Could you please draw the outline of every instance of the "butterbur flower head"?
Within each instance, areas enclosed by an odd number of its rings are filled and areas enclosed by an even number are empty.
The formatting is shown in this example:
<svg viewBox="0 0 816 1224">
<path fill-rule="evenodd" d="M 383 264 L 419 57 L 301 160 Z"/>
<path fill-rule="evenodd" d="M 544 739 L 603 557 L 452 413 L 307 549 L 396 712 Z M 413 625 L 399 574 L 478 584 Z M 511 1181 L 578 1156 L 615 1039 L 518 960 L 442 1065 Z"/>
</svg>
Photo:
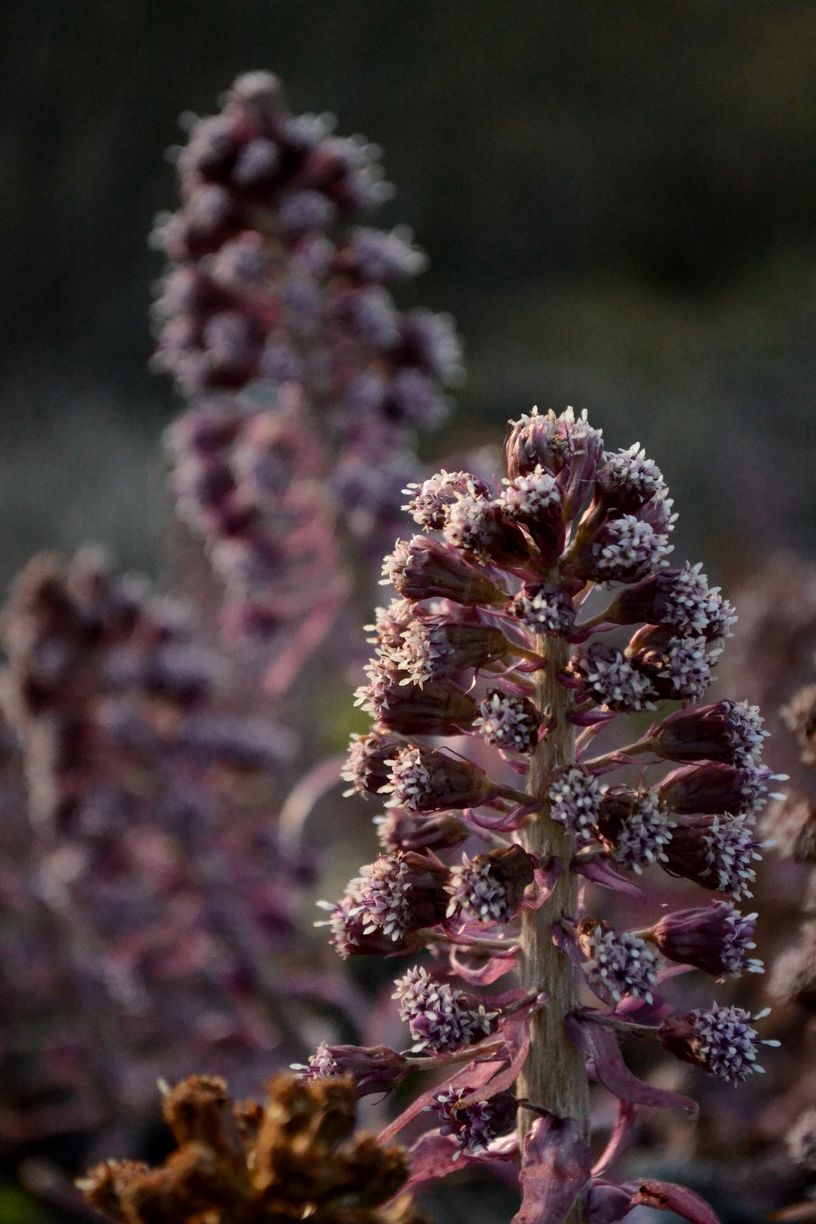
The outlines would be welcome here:
<svg viewBox="0 0 816 1224">
<path fill-rule="evenodd" d="M 478 999 L 446 983 L 437 981 L 422 967 L 417 966 L 409 970 L 397 980 L 394 998 L 399 1001 L 399 1013 L 402 1020 L 407 1023 L 417 1051 L 425 1049 L 435 1053 L 454 1052 L 474 1043 L 494 1030 L 499 1013 L 490 1010 Z"/>
<path fill-rule="evenodd" d="M 541 716 L 533 703 L 525 697 L 498 689 L 490 689 L 479 705 L 479 716 L 474 720 L 473 730 L 479 732 L 487 743 L 507 752 L 527 754 L 533 752 L 537 744 L 541 722 Z"/>
<path fill-rule="evenodd" d="M 428 814 L 411 812 L 394 806 L 385 814 L 375 818 L 378 840 L 385 851 L 432 849 L 437 850 L 458 846 L 470 836 L 468 828 L 454 813 L 446 812 Z"/>
<path fill-rule="evenodd" d="M 309 1080 L 344 1077 L 349 1076 L 353 1079 L 358 1097 L 389 1092 L 399 1083 L 410 1070 L 408 1060 L 405 1056 L 386 1046 L 363 1047 L 351 1045 L 329 1045 L 323 1042 L 310 1057 L 306 1065 L 293 1065 L 292 1069 L 300 1072 L 303 1078 Z"/>
<path fill-rule="evenodd" d="M 572 834 L 579 845 L 590 842 L 598 836 L 598 823 L 603 795 L 603 789 L 597 777 L 588 770 L 580 766 L 568 766 L 559 771 L 549 785 L 547 795 L 550 807 L 550 816 Z"/>
<path fill-rule="evenodd" d="M 623 785 L 606 789 L 600 806 L 599 827 L 604 838 L 612 843 L 614 861 L 639 875 L 649 864 L 667 861 L 666 847 L 671 840 L 674 823 L 667 808 L 652 790 L 633 791 Z"/>
<path fill-rule="evenodd" d="M 689 765 L 673 771 L 660 783 L 659 792 L 664 802 L 675 811 L 682 813 L 757 814 L 765 805 L 769 795 L 769 783 L 778 778 L 756 761 L 751 760 L 740 766 L 711 762 L 699 765 Z"/>
<path fill-rule="evenodd" d="M 328 912 L 329 918 L 316 924 L 328 926 L 330 932 L 329 939 L 337 954 L 344 960 L 353 955 L 410 955 L 422 948 L 424 940 L 415 930 L 403 930 L 398 923 L 403 914 L 408 918 L 410 911 L 402 909 L 400 904 L 399 881 L 387 894 L 391 907 L 375 892 L 373 898 L 368 878 L 361 874 L 348 883 L 344 896 L 335 904 L 318 901 L 318 906 Z M 370 900 L 381 908 L 377 911 L 383 917 L 383 923 L 372 922 L 372 912 L 367 906 Z M 386 933 L 385 924 L 390 928 Z"/>
<path fill-rule="evenodd" d="M 545 584 L 524 584 L 507 605 L 507 612 L 527 629 L 534 633 L 552 635 L 567 635 L 573 630 L 576 617 L 573 601 L 565 589 Z"/>
<path fill-rule="evenodd" d="M 451 545 L 469 554 L 476 561 L 488 564 L 492 561 L 511 567 L 523 564 L 528 558 L 527 544 L 519 529 L 504 513 L 500 502 L 465 492 L 446 507 L 442 531 L 446 540 Z"/>
<path fill-rule="evenodd" d="M 716 660 L 716 652 L 710 650 L 704 637 L 673 637 L 672 631 L 652 626 L 647 626 L 634 635 L 626 651 L 628 657 L 650 683 L 656 695 L 665 699 L 694 701 L 700 698 L 710 683 L 712 663 Z"/>
<path fill-rule="evenodd" d="M 562 497 L 555 477 L 538 466 L 532 472 L 504 481 L 505 486 L 499 498 L 499 503 L 506 517 L 520 524 L 526 529 L 540 553 L 539 564 L 550 566 L 554 565 L 563 548 L 565 537 L 565 526 L 562 511 Z"/>
<path fill-rule="evenodd" d="M 660 532 L 647 521 L 634 515 L 628 514 L 605 522 L 593 537 L 576 569 L 579 576 L 602 582 L 634 582 L 660 566 L 672 548 L 665 532 Z"/>
<path fill-rule="evenodd" d="M 636 512 L 654 497 L 665 497 L 668 491 L 661 472 L 655 463 L 646 457 L 645 452 L 637 443 L 629 448 L 612 453 L 607 451 L 596 475 L 596 497 L 605 505 L 626 513 Z"/>
<path fill-rule="evenodd" d="M 489 485 L 472 474 L 464 471 L 448 472 L 443 469 L 423 482 L 410 483 L 402 492 L 411 499 L 402 508 L 409 512 L 416 523 L 425 531 L 443 529 L 447 508 L 464 495 L 489 499 L 493 495 Z"/>
<path fill-rule="evenodd" d="M 476 716 L 477 708 L 475 700 L 468 694 L 451 684 L 440 682 L 426 683 L 421 686 L 403 683 L 404 678 L 395 667 L 376 661 L 367 669 L 370 682 L 357 690 L 355 703 L 372 715 L 384 729 L 407 735 L 416 734 L 445 735 L 470 726 Z"/>
<path fill-rule="evenodd" d="M 400 647 L 403 633 L 417 618 L 418 610 L 415 604 L 405 599 L 393 599 L 386 608 L 376 607 L 374 624 L 364 627 L 374 635 L 366 640 L 377 645 L 386 655 Z"/>
<path fill-rule="evenodd" d="M 535 860 L 520 846 L 514 845 L 506 849 L 495 850 L 464 861 L 463 865 L 452 870 L 448 888 L 450 898 L 447 913 L 485 924 L 506 922 L 515 915 L 522 903 L 526 889 L 534 880 Z"/>
<path fill-rule="evenodd" d="M 789 1131 L 786 1137 L 786 1145 L 791 1160 L 805 1170 L 812 1173 L 816 1171 L 816 1109 L 811 1108 L 806 1110 L 802 1113 Z"/>
<path fill-rule="evenodd" d="M 431 1109 L 440 1116 L 440 1135 L 455 1135 L 458 1147 L 452 1158 L 454 1162 L 463 1155 L 478 1155 L 489 1151 L 491 1143 L 496 1139 L 511 1132 L 516 1122 L 518 1103 L 512 1092 L 508 1091 L 498 1093 L 486 1100 L 458 1108 L 458 1102 L 471 1094 L 468 1088 L 454 1088 L 435 1094 Z"/>
<path fill-rule="evenodd" d="M 700 563 L 686 563 L 678 569 L 665 569 L 658 573 L 647 576 L 619 591 L 608 608 L 609 621 L 622 624 L 634 624 L 642 622 L 673 628 L 682 636 L 702 636 L 711 641 L 727 636 L 730 632 L 735 619 L 733 608 L 722 596 L 718 587 L 711 587 Z"/>
<path fill-rule="evenodd" d="M 557 476 L 566 515 L 574 513 L 586 497 L 603 455 L 603 440 L 601 432 L 594 429 L 588 424 L 586 412 L 576 418 L 572 407 L 557 415 L 551 411 L 541 415 L 535 406 L 531 413 L 522 415 L 517 421 L 511 423 L 511 430 L 505 448 L 508 477 L 512 480 L 535 471 L 537 467 Z"/>
<path fill-rule="evenodd" d="M 508 656 L 509 643 L 500 630 L 485 626 L 462 624 L 434 618 L 426 620 L 414 619 L 402 633 L 401 643 L 391 656 L 395 664 L 404 674 L 403 683 L 412 683 L 421 687 L 427 682 L 444 678 L 474 667 L 479 668 Z"/>
<path fill-rule="evenodd" d="M 653 707 L 658 694 L 651 677 L 634 665 L 620 649 L 598 642 L 591 642 L 576 651 L 570 658 L 569 671 L 579 682 L 585 693 L 600 705 L 617 712 L 634 712 Z"/>
<path fill-rule="evenodd" d="M 352 901 L 347 914 L 361 926 L 363 937 L 379 933 L 401 946 L 408 935 L 422 928 L 434 926 L 444 917 L 447 906 L 446 884 L 449 876 L 446 868 L 414 852 L 398 853 L 379 857 L 374 863 L 363 866 L 358 876 L 348 884 L 346 896 Z"/>
<path fill-rule="evenodd" d="M 762 860 L 761 846 L 749 817 L 707 816 L 677 817 L 671 839 L 666 848 L 665 868 L 669 873 L 691 880 L 708 889 L 724 892 L 735 900 L 752 895 L 750 889 L 756 877 L 756 863 Z"/>
<path fill-rule="evenodd" d="M 352 734 L 349 750 L 341 775 L 350 785 L 345 795 L 357 793 L 362 795 L 379 793 L 388 780 L 390 772 L 390 763 L 400 743 L 397 739 L 372 733 L 366 735 Z"/>
<path fill-rule="evenodd" d="M 715 902 L 710 905 L 667 914 L 653 928 L 650 936 L 661 953 L 669 959 L 682 964 L 691 964 L 717 978 L 740 975 L 744 972 L 763 973 L 763 963 L 749 954 L 757 947 L 753 940 L 756 912 L 744 916 L 728 902 Z"/>
<path fill-rule="evenodd" d="M 387 805 L 402 807 L 414 812 L 436 812 L 451 808 L 462 808 L 476 806 L 486 801 L 495 791 L 494 785 L 478 767 L 440 751 L 424 749 L 414 745 L 405 745 L 394 756 L 389 778 L 382 791 L 390 795 Z"/>
<path fill-rule="evenodd" d="M 583 919 L 579 942 L 590 959 L 589 980 L 610 995 L 615 1004 L 625 996 L 642 999 L 649 1003 L 653 1002 L 657 981 L 658 956 L 654 949 L 645 940 L 630 932 L 618 933 L 591 919 Z"/>
<path fill-rule="evenodd" d="M 666 759 L 680 761 L 717 761 L 731 765 L 752 764 L 757 761 L 768 733 L 763 728 L 763 722 L 757 707 L 744 702 L 724 700 L 712 704 L 674 711 L 651 730 L 648 743 L 654 753 Z"/>
<path fill-rule="evenodd" d="M 753 1016 L 742 1007 L 713 1004 L 710 1008 L 697 1010 L 665 1021 L 660 1028 L 661 1043 L 681 1060 L 700 1067 L 710 1074 L 731 1083 L 739 1083 L 753 1073 L 762 1073 L 764 1069 L 757 1061 L 760 1045 L 776 1046 L 778 1042 L 760 1039 L 751 1021 L 762 1018 L 767 1012 Z"/>
<path fill-rule="evenodd" d="M 490 605 L 505 602 L 506 594 L 477 568 L 461 558 L 456 550 L 437 541 L 416 535 L 411 541 L 400 540 L 383 563 L 383 584 L 391 584 L 399 594 L 411 600 L 421 600 L 437 597 L 446 598 L 466 606 Z"/>
</svg>

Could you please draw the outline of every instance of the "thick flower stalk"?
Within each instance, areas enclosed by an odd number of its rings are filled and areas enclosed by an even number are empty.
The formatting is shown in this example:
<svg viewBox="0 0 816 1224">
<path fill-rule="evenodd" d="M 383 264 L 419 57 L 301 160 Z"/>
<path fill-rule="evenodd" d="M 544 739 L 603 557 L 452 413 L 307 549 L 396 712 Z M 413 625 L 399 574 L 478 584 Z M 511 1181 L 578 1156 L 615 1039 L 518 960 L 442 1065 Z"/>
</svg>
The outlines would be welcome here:
<svg viewBox="0 0 816 1224">
<path fill-rule="evenodd" d="M 310 1077 L 357 1072 L 362 1091 L 389 1090 L 411 1070 L 457 1068 L 450 1079 L 429 1089 L 385 1130 L 389 1137 L 427 1109 L 432 1126 L 411 1148 L 414 1182 L 441 1177 L 461 1161 L 518 1161 L 522 1201 L 515 1224 L 612 1222 L 640 1203 L 672 1210 L 699 1224 L 713 1221 L 712 1211 L 692 1192 L 658 1182 L 616 1185 L 607 1175 L 646 1105 L 697 1112 L 693 1101 L 639 1080 L 625 1067 L 621 1045 L 644 1039 L 731 1085 L 761 1070 L 758 1017 L 736 1005 L 670 1005 L 665 985 L 679 973 L 697 970 L 718 979 L 762 972 L 754 951 L 755 913 L 744 913 L 763 848 L 756 820 L 779 778 L 760 761 L 765 734 L 757 708 L 735 700 L 705 701 L 705 691 L 735 616 L 732 607 L 697 565 L 669 563 L 675 516 L 661 472 L 637 447 L 609 452 L 599 431 L 569 409 L 560 415 L 532 413 L 513 423 L 506 447 L 507 473 L 496 487 L 465 472 L 444 472 L 407 489 L 407 509 L 422 532 L 398 543 L 383 565 L 383 581 L 397 596 L 375 618 L 375 651 L 357 701 L 374 720 L 369 734 L 354 738 L 345 771 L 352 790 L 382 801 L 387 815 L 377 818 L 382 852 L 328 909 L 329 934 L 339 954 L 424 958 L 398 974 L 394 996 L 411 1040 L 408 1052 L 320 1048 L 303 1073 Z M 648 885 L 660 870 L 690 882 L 696 892 L 681 912 L 659 914 L 636 930 L 615 929 L 593 887 L 649 901 Z M 594 1082 L 618 1098 L 618 1118 L 603 1153 L 593 1161 L 589 1089 Z M 640 716 L 633 734 L 619 728 L 632 713 Z M 515 971 L 515 986 L 493 985 Z"/>
<path fill-rule="evenodd" d="M 206 545 L 214 570 L 226 586 L 228 628 L 266 642 L 288 629 L 299 633 L 292 656 L 305 655 L 321 638 L 347 595 L 346 564 L 338 545 L 381 548 L 391 533 L 397 507 L 396 490 L 416 471 L 415 438 L 447 412 L 445 390 L 460 374 L 459 347 L 449 318 L 421 309 L 399 310 L 391 292 L 423 270 L 426 260 L 404 228 L 388 232 L 350 224 L 388 196 L 376 148 L 358 137 L 336 137 L 331 116 L 291 115 L 276 76 L 258 71 L 236 79 L 218 115 L 189 121 L 187 144 L 175 154 L 181 202 L 176 213 L 159 218 L 154 238 L 169 262 L 155 306 L 158 344 L 156 365 L 173 375 L 181 394 L 199 400 L 168 432 L 171 480 L 183 520 Z M 272 686 L 283 688 L 298 663 L 278 664 Z M 216 392 L 221 398 L 201 401 L 199 396 Z"/>
</svg>

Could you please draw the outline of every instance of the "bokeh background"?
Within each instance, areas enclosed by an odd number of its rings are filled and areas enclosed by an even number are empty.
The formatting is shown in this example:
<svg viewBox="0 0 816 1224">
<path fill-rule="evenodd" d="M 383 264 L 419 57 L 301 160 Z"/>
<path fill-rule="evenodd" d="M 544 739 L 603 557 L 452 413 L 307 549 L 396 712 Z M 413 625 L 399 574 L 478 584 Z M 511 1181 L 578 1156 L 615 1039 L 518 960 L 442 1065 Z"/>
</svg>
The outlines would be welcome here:
<svg viewBox="0 0 816 1224">
<path fill-rule="evenodd" d="M 615 445 L 637 438 L 660 460 L 683 512 L 678 543 L 724 578 L 783 540 L 807 550 L 814 536 L 812 388 L 816 257 L 816 5 L 805 0 L 664 0 L 658 4 L 587 1 L 382 0 L 6 0 L 0 13 L 2 72 L 1 286 L 0 578 L 4 583 L 33 550 L 101 539 L 123 563 L 156 569 L 167 511 L 160 492 L 156 439 L 177 408 L 170 386 L 148 373 L 150 288 L 161 262 L 146 242 L 154 213 L 174 203 L 173 173 L 162 154 L 177 138 L 176 116 L 187 109 L 205 114 L 238 71 L 267 66 L 284 76 L 293 109 L 333 110 L 343 132 L 359 130 L 383 146 L 396 197 L 382 221 L 409 221 L 433 263 L 416 290 L 423 303 L 455 314 L 465 341 L 469 374 L 446 440 L 494 436 L 507 417 L 531 405 L 587 407 Z"/>
</svg>

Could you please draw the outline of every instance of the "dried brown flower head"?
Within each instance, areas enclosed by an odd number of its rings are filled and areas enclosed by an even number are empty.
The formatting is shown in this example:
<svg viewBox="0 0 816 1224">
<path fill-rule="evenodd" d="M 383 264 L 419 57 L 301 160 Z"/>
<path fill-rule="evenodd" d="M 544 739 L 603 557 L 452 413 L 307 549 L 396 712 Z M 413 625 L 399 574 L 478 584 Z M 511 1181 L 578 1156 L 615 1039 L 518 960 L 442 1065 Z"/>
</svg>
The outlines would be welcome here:
<svg viewBox="0 0 816 1224">
<path fill-rule="evenodd" d="M 193 1076 L 180 1082 L 165 1097 L 163 1113 L 178 1146 L 158 1169 L 128 1160 L 106 1162 L 91 1170 L 79 1184 L 89 1202 L 116 1224 L 274 1224 L 307 1219 L 314 1224 L 423 1224 L 406 1197 L 389 1203 L 408 1179 L 408 1163 L 401 1147 L 380 1147 L 374 1136 L 355 1132 L 357 1095 L 351 1078 L 308 1081 L 284 1072 L 268 1082 L 266 1104 L 232 1102 L 223 1079 Z"/>
</svg>

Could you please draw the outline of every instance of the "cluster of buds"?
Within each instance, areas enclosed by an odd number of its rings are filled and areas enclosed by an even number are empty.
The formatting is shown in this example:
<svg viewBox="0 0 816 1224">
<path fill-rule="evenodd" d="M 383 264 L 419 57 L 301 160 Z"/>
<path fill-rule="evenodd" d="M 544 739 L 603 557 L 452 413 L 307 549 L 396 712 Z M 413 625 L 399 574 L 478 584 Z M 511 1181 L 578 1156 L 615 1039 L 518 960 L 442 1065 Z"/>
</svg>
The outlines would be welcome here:
<svg viewBox="0 0 816 1224">
<path fill-rule="evenodd" d="M 194 1224 L 205 1219 L 212 1224 L 254 1224 L 311 1219 L 328 1224 L 423 1224 L 404 1190 L 410 1172 L 404 1150 L 396 1145 L 381 1146 L 372 1135 L 355 1130 L 357 1103 L 354 1083 L 347 1077 L 308 1083 L 290 1074 L 280 1074 L 268 1082 L 265 1102 L 231 1100 L 224 1081 L 214 1077 L 190 1077 L 166 1092 L 162 1112 L 174 1139 L 174 1149 L 161 1166 L 152 1168 L 134 1160 L 111 1160 L 90 1170 L 78 1183 L 89 1204 L 115 1224 L 156 1224 L 160 1221 Z"/>
<path fill-rule="evenodd" d="M 252 1079 L 280 1066 L 282 1045 L 294 1051 L 290 1020 L 281 1011 L 275 960 L 285 954 L 292 981 L 306 970 L 290 950 L 302 888 L 313 876 L 309 859 L 284 847 L 275 826 L 276 778 L 292 748 L 291 735 L 264 717 L 237 710 L 226 658 L 198 640 L 188 609 L 152 593 L 146 582 L 113 574 L 101 554 L 87 549 L 66 563 L 48 555 L 35 558 L 17 579 L 1 622 L 7 662 L 0 676 L 8 781 L 1 839 L 4 867 L 0 882 L 2 989 L 9 1002 L 2 1022 L 2 1072 L 8 1088 L 3 1141 L 109 1124 L 125 1111 L 147 1107 L 144 1086 L 173 1071 L 207 1064 Z M 20 966 L 28 966 L 26 990 L 19 990 Z"/>
<path fill-rule="evenodd" d="M 312 608 L 325 619 L 332 594 L 315 589 L 314 575 L 334 573 L 331 532 L 345 531 L 380 548 L 394 521 L 395 491 L 416 469 L 414 446 L 417 432 L 441 421 L 447 409 L 446 390 L 461 374 L 459 346 L 449 318 L 421 309 L 399 310 L 391 291 L 423 270 L 427 261 L 404 229 L 387 232 L 348 224 L 354 217 L 378 205 L 389 192 L 380 172 L 379 150 L 361 139 L 333 136 L 330 116 L 290 115 L 277 77 L 259 72 L 237 78 L 217 116 L 190 120 L 186 146 L 175 155 L 182 204 L 174 214 L 159 218 L 154 238 L 169 262 L 155 307 L 158 337 L 157 367 L 172 374 L 185 397 L 218 391 L 224 398 L 192 409 L 169 434 L 173 482 L 186 519 L 209 546 L 230 595 L 230 608 L 241 629 L 266 633 L 282 614 L 301 619 Z M 300 553 L 305 553 L 303 575 L 290 573 Z M 322 491 L 314 483 L 316 470 L 325 482 Z"/>
<path fill-rule="evenodd" d="M 457 1068 L 451 1078 L 413 1103 L 385 1132 L 394 1135 L 424 1107 L 438 1124 L 412 1148 L 416 1179 L 441 1176 L 454 1161 L 520 1160 L 521 1220 L 614 1222 L 640 1203 L 672 1209 L 698 1224 L 709 1224 L 714 1215 L 692 1192 L 656 1183 L 616 1186 L 601 1175 L 624 1147 L 640 1105 L 696 1110 L 692 1101 L 640 1081 L 624 1066 L 620 1045 L 630 1037 L 650 1038 L 684 1062 L 732 1085 L 761 1070 L 758 1016 L 738 1006 L 671 1008 L 662 985 L 679 971 L 697 970 L 716 979 L 763 972 L 754 943 L 755 915 L 735 904 L 750 895 L 763 845 L 756 821 L 780 778 L 760 761 L 766 733 L 757 708 L 741 701 L 702 701 L 735 612 L 697 565 L 669 565 L 675 516 L 662 474 L 638 447 L 610 453 L 599 431 L 569 409 L 560 415 L 532 413 L 513 423 L 506 448 L 507 475 L 497 487 L 466 472 L 443 472 L 407 489 L 409 511 L 422 533 L 397 542 L 382 571 L 396 598 L 376 615 L 373 658 L 357 701 L 374 719 L 370 732 L 353 740 L 345 774 L 352 791 L 383 803 L 388 814 L 377 817 L 383 854 L 348 884 L 327 920 L 338 953 L 431 958 L 401 972 L 394 995 L 413 1044 L 408 1051 L 338 1051 L 322 1048 L 304 1073 L 311 1077 L 361 1069 L 362 1092 L 375 1080 L 386 1093 L 412 1069 Z M 660 870 L 715 895 L 635 931 L 620 930 L 588 909 L 588 884 L 647 900 L 646 875 Z M 590 1075 L 620 1099 L 620 1116 L 604 1158 L 591 1173 L 587 1082 Z M 629 743 L 616 732 L 621 714 L 655 712 Z M 518 970 L 522 983 L 497 994 L 493 984 Z"/>
</svg>

